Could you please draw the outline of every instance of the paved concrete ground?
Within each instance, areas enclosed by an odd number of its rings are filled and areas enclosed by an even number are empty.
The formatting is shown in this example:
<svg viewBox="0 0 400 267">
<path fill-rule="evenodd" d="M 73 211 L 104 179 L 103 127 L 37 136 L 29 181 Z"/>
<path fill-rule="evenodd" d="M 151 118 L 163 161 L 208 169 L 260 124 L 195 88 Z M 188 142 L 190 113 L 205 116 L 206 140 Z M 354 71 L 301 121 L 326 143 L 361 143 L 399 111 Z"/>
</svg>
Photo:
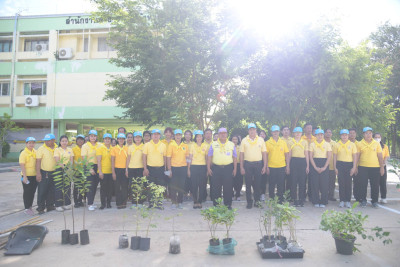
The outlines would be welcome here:
<svg viewBox="0 0 400 267">
<path fill-rule="evenodd" d="M 314 208 L 308 201 L 303 209 L 299 207 L 301 219 L 297 224 L 297 237 L 306 252 L 303 259 L 263 260 L 258 253 L 255 243 L 260 237 L 258 226 L 259 209 L 246 210 L 244 201 L 234 202 L 233 207 L 238 209 L 238 215 L 230 234 L 237 240 L 238 244 L 235 248 L 236 256 L 221 256 L 209 255 L 206 251 L 208 245 L 209 235 L 207 224 L 203 221 L 199 210 L 192 210 L 192 203 L 184 203 L 184 209 L 180 211 L 173 211 L 169 209 L 170 203 L 165 203 L 166 209 L 158 212 L 160 216 L 155 221 L 159 227 L 150 230 L 151 244 L 151 250 L 146 252 L 133 251 L 129 249 L 118 249 L 118 238 L 121 233 L 125 216 L 125 232 L 130 236 L 134 235 L 134 211 L 129 209 L 123 210 L 115 210 L 115 202 L 113 209 L 99 210 L 92 212 L 87 212 L 87 226 L 90 236 L 90 244 L 85 246 L 77 245 L 60 245 L 61 235 L 60 231 L 64 228 L 63 214 L 55 211 L 40 216 L 44 220 L 54 220 L 47 225 L 49 232 L 40 248 L 35 251 L 29 256 L 0 256 L 0 266 L 7 266 L 127 266 L 155 266 L 159 265 L 168 266 L 250 266 L 273 265 L 287 266 L 295 264 L 301 266 L 400 266 L 399 260 L 398 249 L 400 238 L 400 193 L 395 188 L 396 177 L 389 175 L 388 192 L 389 203 L 378 209 L 368 207 L 364 209 L 357 208 L 370 217 L 366 227 L 372 228 L 378 225 L 391 232 L 392 245 L 385 246 L 379 241 L 372 242 L 358 239 L 357 243 L 361 244 L 361 252 L 351 256 L 344 256 L 336 253 L 334 241 L 330 234 L 319 230 L 319 224 L 321 215 L 325 209 Z M 0 173 L 0 231 L 29 219 L 23 212 L 22 189 L 17 172 Z M 168 253 L 171 230 L 171 222 L 164 219 L 176 212 L 184 214 L 176 220 L 176 231 L 181 239 L 181 255 L 172 255 Z M 76 210 L 75 231 L 82 230 L 82 208 Z M 71 212 L 67 211 L 67 227 L 72 230 Z M 218 233 L 219 238 L 224 238 L 224 230 L 221 226 Z M 337 201 L 327 207 L 337 209 Z M 99 194 L 96 194 L 96 202 L 99 203 Z M 208 202 L 205 206 L 210 206 L 212 202 Z M 141 230 L 140 235 L 146 235 Z"/>
</svg>

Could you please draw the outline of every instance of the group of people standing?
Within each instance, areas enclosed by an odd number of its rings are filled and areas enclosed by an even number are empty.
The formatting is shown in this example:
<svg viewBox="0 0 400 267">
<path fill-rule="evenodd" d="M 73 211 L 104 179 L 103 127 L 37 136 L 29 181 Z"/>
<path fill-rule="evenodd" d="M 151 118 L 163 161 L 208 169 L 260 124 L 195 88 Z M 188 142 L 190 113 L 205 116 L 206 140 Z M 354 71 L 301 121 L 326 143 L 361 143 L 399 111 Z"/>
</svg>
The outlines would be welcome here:
<svg viewBox="0 0 400 267">
<path fill-rule="evenodd" d="M 97 130 L 90 130 L 88 136 L 76 135 L 76 145 L 72 148 L 68 147 L 69 141 L 67 136 L 60 136 L 59 147 L 55 142 L 55 136 L 49 133 L 43 138 L 44 144 L 35 150 L 35 138 L 29 136 L 26 140 L 26 148 L 21 152 L 20 157 L 25 213 L 33 215 L 32 206 L 35 193 L 38 187 L 37 210 L 39 214 L 56 209 L 60 211 L 71 208 L 71 201 L 54 183 L 55 171 L 71 162 L 77 163 L 81 158 L 91 163 L 90 174 L 87 179 L 90 183 L 89 192 L 84 197 L 75 189 L 73 193 L 75 207 L 82 206 L 83 197 L 87 199 L 88 209 L 92 211 L 98 207 L 93 203 L 99 182 L 101 204 L 100 209 L 111 208 L 111 198 L 115 193 L 117 209 L 125 209 L 130 198 L 135 205 L 132 195 L 131 186 L 139 177 L 146 176 L 150 182 L 166 187 L 166 197 L 171 198 L 171 209 L 181 209 L 184 196 L 192 195 L 194 209 L 202 208 L 202 204 L 207 198 L 207 184 L 210 183 L 210 197 L 215 206 L 218 198 L 223 197 L 223 203 L 231 209 L 233 199 L 240 200 L 240 193 L 244 182 L 246 186 L 246 194 L 247 208 L 258 207 L 265 198 L 267 184 L 270 199 L 277 196 L 281 203 L 286 195 L 293 205 L 299 207 L 303 207 L 307 195 L 315 207 L 325 207 L 329 201 L 334 201 L 336 176 L 339 184 L 339 207 L 349 207 L 354 184 L 354 197 L 364 208 L 367 204 L 367 187 L 370 180 L 371 189 L 372 207 L 378 207 L 379 189 L 381 193 L 381 202 L 386 204 L 386 161 L 389 156 L 388 148 L 380 140 L 381 136 L 376 132 L 374 136 L 370 127 L 363 128 L 363 139 L 357 142 L 355 129 L 341 129 L 339 142 L 332 141 L 332 130 L 313 129 L 311 124 L 306 124 L 304 128 L 298 127 L 294 128 L 291 135 L 289 127 L 271 126 L 271 138 L 266 140 L 266 132 L 260 131 L 258 135 L 256 125 L 252 122 L 248 126 L 248 134 L 242 141 L 240 136 L 233 136 L 228 141 L 228 132 L 226 128 L 220 128 L 214 135 L 210 129 L 184 132 L 180 129 L 165 128 L 163 141 L 159 129 L 143 132 L 126 133 L 125 128 L 119 128 L 115 144 L 110 133 L 103 134 L 103 143 L 98 142 Z M 139 205 L 145 200 L 141 199 Z"/>
</svg>

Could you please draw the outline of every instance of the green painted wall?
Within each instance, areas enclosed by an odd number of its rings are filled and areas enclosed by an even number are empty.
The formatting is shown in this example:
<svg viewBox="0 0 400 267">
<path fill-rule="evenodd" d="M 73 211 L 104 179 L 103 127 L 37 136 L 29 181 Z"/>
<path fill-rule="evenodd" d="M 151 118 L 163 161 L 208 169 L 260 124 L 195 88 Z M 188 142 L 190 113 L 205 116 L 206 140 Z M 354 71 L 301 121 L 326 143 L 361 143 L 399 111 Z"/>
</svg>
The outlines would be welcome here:
<svg viewBox="0 0 400 267">
<path fill-rule="evenodd" d="M 0 75 L 11 75 L 12 69 L 12 63 L 10 62 L 0 62 Z"/>
</svg>

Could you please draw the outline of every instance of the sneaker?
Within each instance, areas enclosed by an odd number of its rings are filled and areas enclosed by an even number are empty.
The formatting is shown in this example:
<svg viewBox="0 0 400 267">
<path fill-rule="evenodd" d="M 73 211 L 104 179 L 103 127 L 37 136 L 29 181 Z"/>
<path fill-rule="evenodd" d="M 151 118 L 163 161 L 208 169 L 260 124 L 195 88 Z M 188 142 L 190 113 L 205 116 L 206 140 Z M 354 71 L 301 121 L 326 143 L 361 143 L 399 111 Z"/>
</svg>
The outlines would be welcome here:
<svg viewBox="0 0 400 267">
<path fill-rule="evenodd" d="M 177 209 L 177 205 L 176 204 L 172 204 L 171 207 L 172 211 L 173 210 Z"/>
<path fill-rule="evenodd" d="M 351 208 L 351 203 L 350 202 L 346 202 L 346 208 Z"/>
<path fill-rule="evenodd" d="M 344 207 L 344 202 L 342 201 L 340 201 L 339 207 L 342 208 Z"/>
<path fill-rule="evenodd" d="M 265 201 L 265 194 L 262 194 L 260 198 L 261 201 Z"/>
<path fill-rule="evenodd" d="M 387 202 L 386 198 L 382 198 L 381 201 L 381 203 L 386 204 L 387 204 Z"/>
<path fill-rule="evenodd" d="M 179 209 L 183 209 L 183 207 L 182 203 L 179 203 L 177 207 Z"/>
<path fill-rule="evenodd" d="M 320 204 L 319 207 L 321 208 L 325 208 L 325 205 L 324 204 Z"/>
<path fill-rule="evenodd" d="M 56 211 L 61 212 L 65 210 L 60 206 L 61 207 L 56 207 Z"/>
<path fill-rule="evenodd" d="M 319 208 L 321 206 L 319 204 L 315 204 L 314 207 Z"/>
<path fill-rule="evenodd" d="M 26 214 L 32 216 L 34 215 L 34 212 L 30 209 L 25 209 L 24 212 Z"/>
<path fill-rule="evenodd" d="M 361 207 L 364 208 L 367 206 L 367 202 L 366 201 L 362 201 L 361 203 Z"/>
<path fill-rule="evenodd" d="M 89 212 L 90 211 L 94 211 L 96 209 L 95 206 L 91 205 L 88 207 Z"/>
<path fill-rule="evenodd" d="M 69 205 L 61 207 L 65 210 L 70 210 L 71 209 L 71 205 Z"/>
<path fill-rule="evenodd" d="M 105 209 L 105 206 L 103 205 L 101 205 L 99 209 L 101 210 Z"/>
<path fill-rule="evenodd" d="M 375 202 L 373 204 L 372 202 L 372 207 L 375 208 L 379 208 L 378 204 L 379 203 Z"/>
</svg>

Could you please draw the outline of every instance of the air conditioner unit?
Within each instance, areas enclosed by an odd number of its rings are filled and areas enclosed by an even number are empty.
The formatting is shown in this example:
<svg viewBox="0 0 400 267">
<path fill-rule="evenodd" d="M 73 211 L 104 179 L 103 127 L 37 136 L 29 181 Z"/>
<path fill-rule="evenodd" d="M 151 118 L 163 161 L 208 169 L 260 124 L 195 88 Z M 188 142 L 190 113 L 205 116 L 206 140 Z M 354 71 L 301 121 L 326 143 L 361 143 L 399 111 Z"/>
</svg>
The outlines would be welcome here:
<svg viewBox="0 0 400 267">
<path fill-rule="evenodd" d="M 62 59 L 68 59 L 72 58 L 73 54 L 72 53 L 72 48 L 60 48 L 59 51 L 59 58 Z"/>
<path fill-rule="evenodd" d="M 30 107 L 35 107 L 39 106 L 39 96 L 37 95 L 29 95 L 25 96 L 25 106 Z"/>
<path fill-rule="evenodd" d="M 35 49 L 36 53 L 37 52 L 47 51 L 48 49 L 48 44 L 36 44 Z"/>
</svg>

